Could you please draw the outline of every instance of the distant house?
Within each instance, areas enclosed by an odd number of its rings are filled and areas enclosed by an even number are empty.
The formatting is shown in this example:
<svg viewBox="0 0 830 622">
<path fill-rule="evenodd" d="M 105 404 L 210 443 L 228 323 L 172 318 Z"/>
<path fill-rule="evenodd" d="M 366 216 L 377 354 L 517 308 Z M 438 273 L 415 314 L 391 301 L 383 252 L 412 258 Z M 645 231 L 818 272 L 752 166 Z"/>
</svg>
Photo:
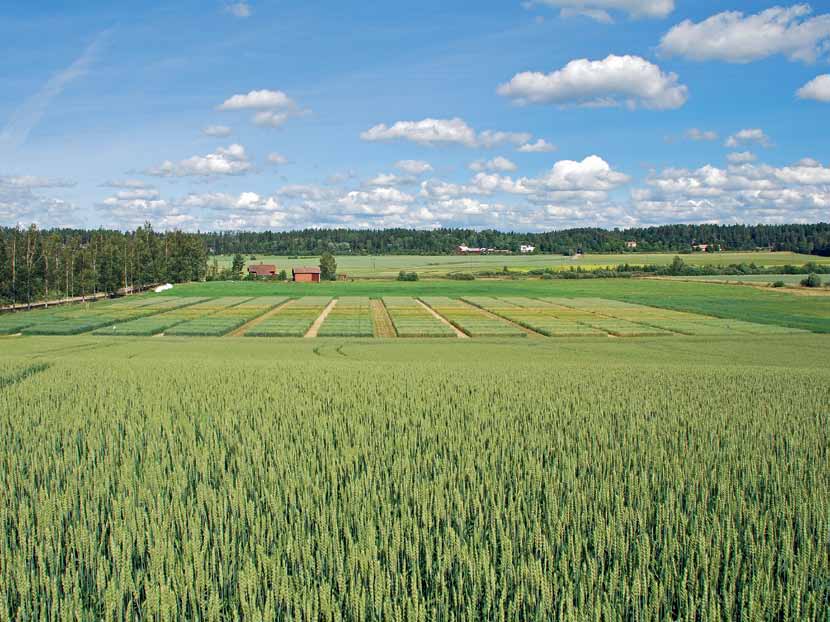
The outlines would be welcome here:
<svg viewBox="0 0 830 622">
<path fill-rule="evenodd" d="M 456 247 L 456 253 L 463 255 L 475 255 L 498 254 L 510 254 L 511 251 L 504 249 L 469 247 L 465 245 L 460 245 Z"/>
<path fill-rule="evenodd" d="M 536 249 L 536 247 L 532 245 L 527 244 L 524 244 L 520 245 L 520 252 L 523 254 L 528 254 L 533 253 Z"/>
<path fill-rule="evenodd" d="M 627 241 L 626 242 L 626 248 L 629 249 L 636 249 L 638 245 L 637 241 L 631 240 Z"/>
<path fill-rule="evenodd" d="M 253 264 L 248 266 L 248 275 L 256 277 L 269 277 L 276 276 L 276 271 L 277 269 L 275 265 L 265 264 Z"/>
<path fill-rule="evenodd" d="M 319 267 L 300 267 L 292 269 L 292 277 L 295 282 L 311 282 L 320 283 L 321 271 Z"/>
</svg>

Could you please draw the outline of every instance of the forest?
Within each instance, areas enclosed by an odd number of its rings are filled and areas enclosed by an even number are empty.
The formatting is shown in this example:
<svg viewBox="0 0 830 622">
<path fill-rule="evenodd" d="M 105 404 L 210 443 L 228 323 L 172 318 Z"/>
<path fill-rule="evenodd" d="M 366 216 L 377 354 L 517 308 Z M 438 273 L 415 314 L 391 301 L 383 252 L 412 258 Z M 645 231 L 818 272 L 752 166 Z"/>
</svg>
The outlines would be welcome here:
<svg viewBox="0 0 830 622">
<path fill-rule="evenodd" d="M 625 245 L 629 241 L 637 241 L 635 252 L 688 252 L 693 244 L 707 244 L 731 251 L 768 249 L 830 256 L 830 223 L 817 224 L 769 225 L 672 225 L 645 228 L 619 229 L 584 228 L 537 233 L 502 232 L 493 230 L 443 229 L 426 230 L 396 229 L 377 230 L 311 229 L 281 232 L 248 232 L 236 231 L 201 234 L 209 248 L 214 254 L 255 253 L 278 255 L 318 254 L 326 250 L 338 254 L 398 254 L 437 255 L 453 253 L 458 245 L 504 249 L 516 252 L 521 244 L 533 244 L 540 253 L 573 254 L 580 251 L 586 253 L 618 253 L 631 250 Z"/>
<path fill-rule="evenodd" d="M 92 296 L 99 293 L 114 293 L 121 289 L 140 288 L 159 283 L 178 283 L 204 279 L 207 268 L 206 244 L 200 235 L 177 232 L 158 233 L 148 224 L 131 232 L 67 230 L 40 230 L 34 226 L 24 229 L 0 227 L 0 302 L 21 304 L 79 296 Z"/>
</svg>

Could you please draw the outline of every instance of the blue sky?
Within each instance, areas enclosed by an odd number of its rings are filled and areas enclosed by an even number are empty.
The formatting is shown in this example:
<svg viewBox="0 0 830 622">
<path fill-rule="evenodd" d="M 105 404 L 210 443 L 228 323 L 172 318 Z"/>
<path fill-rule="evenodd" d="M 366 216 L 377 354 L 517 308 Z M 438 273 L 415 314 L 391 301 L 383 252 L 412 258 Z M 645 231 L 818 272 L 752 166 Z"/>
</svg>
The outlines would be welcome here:
<svg viewBox="0 0 830 622">
<path fill-rule="evenodd" d="M 560 0 L 481 2 L 362 3 L 201 0 L 170 3 L 143 2 L 136 8 L 97 2 L 16 4 L 0 9 L 0 36 L 6 44 L 0 65 L 0 224 L 131 228 L 148 220 L 161 229 L 286 229 L 306 227 L 466 226 L 535 231 L 575 226 L 629 226 L 684 222 L 826 222 L 830 213 L 830 5 L 666 0 Z"/>
</svg>

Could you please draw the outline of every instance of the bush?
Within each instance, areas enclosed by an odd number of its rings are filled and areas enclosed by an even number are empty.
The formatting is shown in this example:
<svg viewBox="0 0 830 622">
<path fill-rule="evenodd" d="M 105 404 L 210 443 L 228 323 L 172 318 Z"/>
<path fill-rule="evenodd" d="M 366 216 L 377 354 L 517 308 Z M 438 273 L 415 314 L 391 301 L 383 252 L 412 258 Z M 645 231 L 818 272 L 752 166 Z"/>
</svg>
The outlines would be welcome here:
<svg viewBox="0 0 830 622">
<path fill-rule="evenodd" d="M 801 285 L 805 287 L 814 288 L 820 287 L 822 283 L 821 278 L 817 274 L 813 273 L 801 281 Z"/>
<path fill-rule="evenodd" d="M 777 288 L 785 287 L 785 285 L 786 285 L 784 281 L 779 280 L 774 282 L 771 285 L 772 287 Z"/>
<path fill-rule="evenodd" d="M 470 281 L 475 280 L 476 276 L 470 273 L 460 272 L 453 273 L 448 273 L 447 276 L 448 279 L 463 281 Z"/>
<path fill-rule="evenodd" d="M 553 274 L 548 273 L 544 273 L 541 275 L 541 279 L 544 280 L 551 280 L 555 278 Z"/>
<path fill-rule="evenodd" d="M 407 272 L 402 270 L 399 273 L 397 280 L 400 281 L 414 282 L 419 280 L 418 274 L 415 272 Z"/>
</svg>

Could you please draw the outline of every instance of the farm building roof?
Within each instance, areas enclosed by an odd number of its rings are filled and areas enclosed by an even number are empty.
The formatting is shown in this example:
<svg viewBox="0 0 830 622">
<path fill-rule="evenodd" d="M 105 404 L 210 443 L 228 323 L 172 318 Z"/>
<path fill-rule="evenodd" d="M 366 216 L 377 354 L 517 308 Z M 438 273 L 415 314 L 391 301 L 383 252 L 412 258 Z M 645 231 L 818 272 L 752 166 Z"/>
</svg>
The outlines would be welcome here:
<svg viewBox="0 0 830 622">
<path fill-rule="evenodd" d="M 258 275 L 268 275 L 276 273 L 276 266 L 268 264 L 259 264 L 257 265 L 248 265 L 248 273 L 254 273 Z"/>
<path fill-rule="evenodd" d="M 294 269 L 293 267 L 292 272 L 296 274 L 318 274 L 322 271 L 317 267 L 299 267 Z"/>
</svg>

